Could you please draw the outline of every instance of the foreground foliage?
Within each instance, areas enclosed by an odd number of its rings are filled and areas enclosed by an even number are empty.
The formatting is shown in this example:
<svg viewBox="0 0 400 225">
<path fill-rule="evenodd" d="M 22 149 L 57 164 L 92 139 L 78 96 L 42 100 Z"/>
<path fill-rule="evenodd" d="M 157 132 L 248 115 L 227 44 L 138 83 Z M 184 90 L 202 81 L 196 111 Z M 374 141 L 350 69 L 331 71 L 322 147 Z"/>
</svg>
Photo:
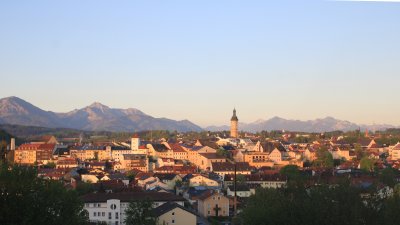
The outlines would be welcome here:
<svg viewBox="0 0 400 225">
<path fill-rule="evenodd" d="M 279 189 L 259 189 L 254 196 L 250 198 L 240 217 L 241 224 L 252 225 L 296 225 L 300 224 L 315 225 L 325 224 L 334 225 L 385 225 L 400 224 L 400 199 L 398 194 L 387 198 L 381 198 L 371 193 L 366 193 L 357 188 L 350 185 L 348 181 L 335 185 L 325 185 L 306 187 L 306 185 L 301 186 L 297 185 Z"/>
<path fill-rule="evenodd" d="M 37 177 L 37 173 L 35 169 L 30 167 L 24 167 L 16 166 L 10 167 L 5 164 L 0 164 L 0 224 L 5 225 L 30 225 L 34 224 L 47 225 L 61 224 L 66 225 L 74 225 L 87 224 L 88 218 L 86 211 L 83 210 L 83 204 L 75 191 L 67 190 L 61 183 L 54 181 L 44 180 Z"/>
<path fill-rule="evenodd" d="M 140 201 L 130 202 L 128 207 L 125 212 L 126 213 L 125 224 L 128 225 L 134 225 L 138 224 L 145 225 L 156 225 L 157 220 L 153 213 L 153 203 L 149 200 L 143 200 L 145 201 Z"/>
</svg>

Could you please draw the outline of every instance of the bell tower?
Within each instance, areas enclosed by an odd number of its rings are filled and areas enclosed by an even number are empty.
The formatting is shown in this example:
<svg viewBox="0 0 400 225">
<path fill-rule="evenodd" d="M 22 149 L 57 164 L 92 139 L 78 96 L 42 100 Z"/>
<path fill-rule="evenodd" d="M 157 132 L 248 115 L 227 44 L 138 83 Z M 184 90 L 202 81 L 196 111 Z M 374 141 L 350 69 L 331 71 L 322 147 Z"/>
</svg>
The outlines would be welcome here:
<svg viewBox="0 0 400 225">
<path fill-rule="evenodd" d="M 140 145 L 140 139 L 138 135 L 136 134 L 134 134 L 131 139 L 131 150 L 138 150 Z"/>
<path fill-rule="evenodd" d="M 236 109 L 233 110 L 233 115 L 231 119 L 231 125 L 230 136 L 233 138 L 238 138 L 238 121 L 239 121 L 237 116 L 236 113 Z"/>
</svg>

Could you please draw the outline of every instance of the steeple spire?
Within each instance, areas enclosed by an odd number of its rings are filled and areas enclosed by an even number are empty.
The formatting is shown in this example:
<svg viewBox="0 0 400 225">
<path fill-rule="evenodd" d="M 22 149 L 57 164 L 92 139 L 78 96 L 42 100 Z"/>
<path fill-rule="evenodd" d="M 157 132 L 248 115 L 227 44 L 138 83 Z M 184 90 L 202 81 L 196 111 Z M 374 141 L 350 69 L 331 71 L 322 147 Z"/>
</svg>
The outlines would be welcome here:
<svg viewBox="0 0 400 225">
<path fill-rule="evenodd" d="M 231 121 L 238 121 L 238 118 L 236 114 L 236 110 L 234 107 L 233 113 L 233 117 L 232 115 Z"/>
</svg>

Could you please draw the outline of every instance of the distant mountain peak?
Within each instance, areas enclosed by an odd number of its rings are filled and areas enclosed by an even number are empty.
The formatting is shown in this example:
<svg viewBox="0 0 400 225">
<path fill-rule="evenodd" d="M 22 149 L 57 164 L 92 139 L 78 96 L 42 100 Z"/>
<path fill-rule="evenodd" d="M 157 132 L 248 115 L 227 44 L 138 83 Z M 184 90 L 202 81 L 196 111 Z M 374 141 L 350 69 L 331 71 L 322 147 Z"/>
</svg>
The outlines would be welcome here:
<svg viewBox="0 0 400 225">
<path fill-rule="evenodd" d="M 3 102 L 3 104 L 7 102 L 10 103 L 25 104 L 31 104 L 22 99 L 15 96 L 11 96 L 9 97 L 8 97 L 0 99 L 1 102 Z"/>
<path fill-rule="evenodd" d="M 17 97 L 14 96 L 0 99 L 0 123 L 5 124 L 11 124 L 27 126 L 34 126 L 54 128 L 70 128 L 83 130 L 126 131 L 130 131 L 135 130 L 139 131 L 146 130 L 166 130 L 189 131 L 202 131 L 200 127 L 187 120 L 179 121 L 168 119 L 155 118 L 144 113 L 137 109 L 132 108 L 126 109 L 119 109 L 111 108 L 99 102 L 95 102 L 88 106 L 81 109 L 76 109 L 72 111 L 64 113 L 56 113 L 43 110 Z"/>
<path fill-rule="evenodd" d="M 106 108 L 109 109 L 109 107 L 99 102 L 95 102 L 93 103 L 87 107 L 90 108 L 97 108 L 102 109 Z"/>
</svg>

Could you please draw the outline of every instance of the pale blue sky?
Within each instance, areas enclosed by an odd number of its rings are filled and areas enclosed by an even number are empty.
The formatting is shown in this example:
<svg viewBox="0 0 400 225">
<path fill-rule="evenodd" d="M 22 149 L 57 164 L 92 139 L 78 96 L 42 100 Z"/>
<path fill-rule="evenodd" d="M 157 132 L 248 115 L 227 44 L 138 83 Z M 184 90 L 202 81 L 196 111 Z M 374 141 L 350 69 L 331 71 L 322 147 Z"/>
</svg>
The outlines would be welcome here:
<svg viewBox="0 0 400 225">
<path fill-rule="evenodd" d="M 400 68 L 400 3 L 340 2 L 312 0 L 306 1 L 242 1 L 223 0 L 197 1 L 176 1 L 170 0 L 150 1 L 0 1 L 0 97 L 18 96 L 44 109 L 63 113 L 98 101 L 111 107 L 123 108 L 134 107 L 154 116 L 176 119 L 188 119 L 200 125 L 227 124 L 235 105 L 240 121 L 247 122 L 279 116 L 290 119 L 313 119 L 329 116 L 361 123 L 390 123 L 399 126 Z"/>
</svg>

